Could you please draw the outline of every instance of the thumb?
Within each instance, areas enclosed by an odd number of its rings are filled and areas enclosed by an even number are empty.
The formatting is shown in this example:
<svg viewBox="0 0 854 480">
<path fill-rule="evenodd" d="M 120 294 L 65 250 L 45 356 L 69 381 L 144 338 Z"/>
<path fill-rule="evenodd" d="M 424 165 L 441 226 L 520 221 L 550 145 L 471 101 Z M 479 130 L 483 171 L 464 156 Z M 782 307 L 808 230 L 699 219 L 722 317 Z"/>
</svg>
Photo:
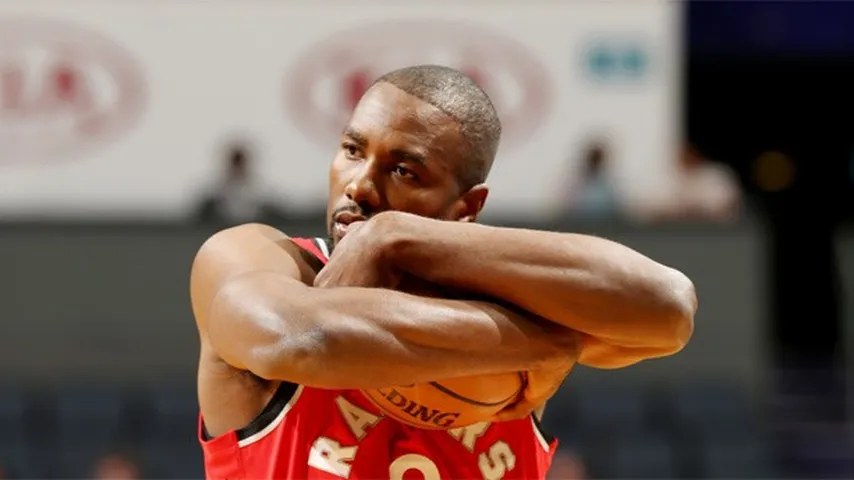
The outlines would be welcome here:
<svg viewBox="0 0 854 480">
<path fill-rule="evenodd" d="M 495 422 L 502 422 L 516 420 L 524 418 L 528 415 L 535 409 L 532 404 L 525 400 L 522 400 L 509 406 L 495 414 L 493 418 Z"/>
</svg>

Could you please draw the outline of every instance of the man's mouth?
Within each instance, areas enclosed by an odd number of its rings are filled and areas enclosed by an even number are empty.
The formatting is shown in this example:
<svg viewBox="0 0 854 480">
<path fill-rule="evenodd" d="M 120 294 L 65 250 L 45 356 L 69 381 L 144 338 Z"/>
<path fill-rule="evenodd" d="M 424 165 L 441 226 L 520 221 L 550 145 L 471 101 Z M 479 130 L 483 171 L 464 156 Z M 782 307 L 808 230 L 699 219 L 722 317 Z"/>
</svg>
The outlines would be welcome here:
<svg viewBox="0 0 854 480">
<path fill-rule="evenodd" d="M 351 226 L 367 220 L 364 216 L 350 212 L 343 212 L 340 214 L 335 216 L 333 226 L 333 236 L 339 239 L 342 238 L 348 231 Z"/>
</svg>

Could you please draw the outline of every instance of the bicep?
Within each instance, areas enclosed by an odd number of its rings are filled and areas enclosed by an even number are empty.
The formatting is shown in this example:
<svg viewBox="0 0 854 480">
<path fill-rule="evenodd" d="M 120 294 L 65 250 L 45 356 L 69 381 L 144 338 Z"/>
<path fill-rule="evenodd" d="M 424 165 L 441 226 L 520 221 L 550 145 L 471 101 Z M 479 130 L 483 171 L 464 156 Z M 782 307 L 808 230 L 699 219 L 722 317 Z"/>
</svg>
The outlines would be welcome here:
<svg viewBox="0 0 854 480">
<path fill-rule="evenodd" d="M 211 303 L 206 320 L 206 339 L 219 357 L 231 366 L 265 376 L 273 357 L 279 365 L 293 362 L 290 353 L 295 351 L 293 345 L 304 341 L 311 330 L 309 320 L 302 317 L 299 303 L 311 288 L 287 276 L 276 272 L 249 272 L 226 283 L 219 291 Z M 287 310 L 277 310 L 277 304 L 284 299 L 290 299 Z"/>
<path fill-rule="evenodd" d="M 279 328 L 265 321 L 265 317 L 246 310 L 245 305 L 250 305 L 260 295 L 270 294 L 270 290 L 283 287 L 297 289 L 312 281 L 314 271 L 301 255 L 301 250 L 282 232 L 267 226 L 255 224 L 247 224 L 218 232 L 205 242 L 194 257 L 190 277 L 190 291 L 192 308 L 203 342 L 209 344 L 222 359 L 238 368 L 244 368 L 244 358 L 253 352 L 253 344 L 272 334 L 272 328 Z M 249 301 L 234 301 L 237 296 L 248 297 Z"/>
<path fill-rule="evenodd" d="M 258 224 L 247 224 L 221 231 L 209 238 L 198 250 L 192 264 L 190 279 L 190 289 L 192 308 L 197 321 L 203 329 L 208 318 L 211 305 L 224 286 L 241 276 L 258 272 L 274 272 L 302 283 L 311 283 L 314 273 L 300 255 L 300 249 L 283 233 L 271 227 Z"/>
</svg>

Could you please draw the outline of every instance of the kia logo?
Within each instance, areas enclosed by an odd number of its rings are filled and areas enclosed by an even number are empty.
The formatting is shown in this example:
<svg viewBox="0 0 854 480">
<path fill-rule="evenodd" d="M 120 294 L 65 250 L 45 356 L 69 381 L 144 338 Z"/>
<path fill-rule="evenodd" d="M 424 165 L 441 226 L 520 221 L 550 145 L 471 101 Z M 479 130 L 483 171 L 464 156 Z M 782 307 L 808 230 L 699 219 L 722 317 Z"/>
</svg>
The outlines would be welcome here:
<svg viewBox="0 0 854 480">
<path fill-rule="evenodd" d="M 535 52 L 508 37 L 482 26 L 464 22 L 400 20 L 391 22 L 368 24 L 340 32 L 308 49 L 288 70 L 285 77 L 285 108 L 293 123 L 306 135 L 323 145 L 328 145 L 336 140 L 360 97 L 376 78 L 395 69 L 418 64 L 440 64 L 456 68 L 470 76 L 489 94 L 502 119 L 503 129 L 502 147 L 511 148 L 526 141 L 545 119 L 549 112 L 552 90 L 549 74 L 537 59 Z"/>
<path fill-rule="evenodd" d="M 144 82 L 141 70 L 130 54 L 114 41 L 81 26 L 52 20 L 29 18 L 0 18 L 0 146 L 0 163 L 30 163 L 67 160 L 82 152 L 101 146 L 132 128 L 141 115 L 145 97 Z"/>
</svg>

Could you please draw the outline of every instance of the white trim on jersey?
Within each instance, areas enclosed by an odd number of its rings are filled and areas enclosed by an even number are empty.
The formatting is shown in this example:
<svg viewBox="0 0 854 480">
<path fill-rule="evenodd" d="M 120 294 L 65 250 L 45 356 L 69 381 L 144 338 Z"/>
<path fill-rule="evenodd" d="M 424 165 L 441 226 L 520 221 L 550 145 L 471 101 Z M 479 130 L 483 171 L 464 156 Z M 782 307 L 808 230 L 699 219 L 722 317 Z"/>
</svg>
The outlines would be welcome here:
<svg viewBox="0 0 854 480">
<path fill-rule="evenodd" d="M 549 444 L 541 432 L 539 427 L 537 425 L 536 421 L 533 416 L 534 415 L 529 415 L 530 420 L 532 428 L 536 437 L 538 441 L 542 447 L 546 452 L 550 452 L 550 448 Z"/>
<path fill-rule="evenodd" d="M 281 424 L 287 414 L 293 407 L 303 391 L 303 386 L 299 385 L 295 391 L 291 398 L 274 420 L 261 430 L 254 434 L 246 438 L 239 440 L 238 445 L 239 449 L 245 447 L 259 441 L 272 432 L 277 426 Z"/>
<path fill-rule="evenodd" d="M 330 253 L 328 247 L 325 240 L 323 238 L 317 237 L 316 236 L 315 240 L 318 245 L 319 248 L 326 258 L 327 260 L 330 256 Z"/>
</svg>

